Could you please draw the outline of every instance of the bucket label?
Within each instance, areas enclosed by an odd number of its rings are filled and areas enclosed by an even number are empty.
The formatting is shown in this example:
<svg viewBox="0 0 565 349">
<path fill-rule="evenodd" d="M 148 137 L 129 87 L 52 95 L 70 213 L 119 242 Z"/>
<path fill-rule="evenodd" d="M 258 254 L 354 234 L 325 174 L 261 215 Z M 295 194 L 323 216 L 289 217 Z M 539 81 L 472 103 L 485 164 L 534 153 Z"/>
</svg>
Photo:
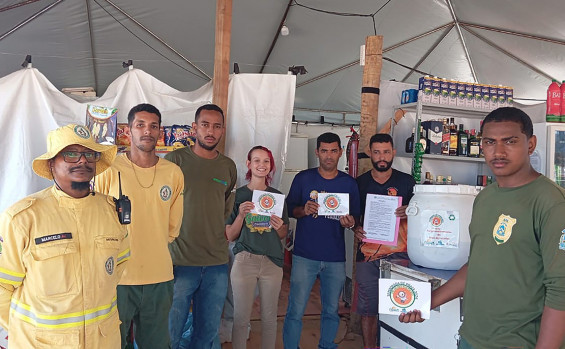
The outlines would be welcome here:
<svg viewBox="0 0 565 349">
<path fill-rule="evenodd" d="M 428 247 L 447 248 L 459 248 L 459 224 L 460 220 L 459 215 L 459 211 L 429 210 L 424 210 L 422 213 L 422 217 L 427 217 L 426 227 L 423 233 L 421 241 L 422 246 Z"/>
</svg>

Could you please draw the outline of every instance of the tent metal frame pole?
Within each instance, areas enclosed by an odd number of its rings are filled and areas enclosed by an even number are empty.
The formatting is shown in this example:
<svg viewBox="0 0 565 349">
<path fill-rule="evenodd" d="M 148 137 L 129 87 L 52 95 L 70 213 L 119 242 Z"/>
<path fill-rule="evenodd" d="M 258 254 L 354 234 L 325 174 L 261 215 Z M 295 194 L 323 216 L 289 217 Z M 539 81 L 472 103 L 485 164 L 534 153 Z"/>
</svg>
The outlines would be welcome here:
<svg viewBox="0 0 565 349">
<path fill-rule="evenodd" d="M 9 10 L 19 7 L 31 4 L 42 0 L 27 0 L 14 4 L 10 5 L 0 8 L 0 12 L 8 11 Z"/>
<path fill-rule="evenodd" d="M 443 33 L 433 45 L 420 59 L 413 67 L 410 71 L 401 81 L 404 82 L 410 77 L 429 56 L 438 46 L 449 33 L 453 28 L 453 25 Z"/>
<path fill-rule="evenodd" d="M 532 35 L 503 29 L 499 28 L 480 25 L 470 23 L 466 22 L 460 22 L 460 25 L 465 28 L 469 27 L 491 31 L 511 35 L 542 41 L 561 45 L 565 45 L 565 41 Z"/>
<path fill-rule="evenodd" d="M 104 0 L 122 14 L 149 34 L 155 39 L 168 48 L 180 57 L 187 63 L 196 70 L 207 78 L 209 81 L 213 79 L 201 69 L 198 67 L 182 54 L 162 39 L 154 33 L 148 28 L 142 24 L 115 4 L 110 0 Z"/>
<path fill-rule="evenodd" d="M 2 40 L 30 22 L 34 20 L 36 18 L 48 11 L 60 3 L 64 1 L 65 0 L 57 0 L 57 1 L 43 8 L 29 17 L 24 20 L 0 36 L 0 41 Z"/>
<path fill-rule="evenodd" d="M 264 69 L 280 35 L 280 33 L 281 29 L 285 22 L 288 15 L 289 10 L 294 0 L 289 0 L 284 14 L 275 33 L 274 37 L 271 43 L 270 47 L 261 67 L 259 73 L 263 73 Z"/>
<path fill-rule="evenodd" d="M 362 113 L 359 111 L 352 111 L 334 110 L 330 110 L 311 108 L 299 107 L 295 107 L 292 109 L 300 111 L 317 112 L 323 113 L 342 114 L 354 114 L 359 115 Z"/>
<path fill-rule="evenodd" d="M 445 0 L 448 6 L 455 24 L 456 29 L 464 50 L 465 55 L 467 59 L 471 72 L 476 83 L 479 83 L 469 52 L 469 51 L 462 33 L 458 18 L 456 14 L 452 5 L 451 0 Z"/>
<path fill-rule="evenodd" d="M 450 22 L 448 23 L 443 25 L 432 29 L 426 32 L 410 38 L 394 45 L 383 49 L 383 53 L 385 53 L 412 42 L 430 35 L 448 27 L 452 27 L 454 24 L 454 22 Z"/>
<path fill-rule="evenodd" d="M 95 50 L 93 38 L 92 23 L 91 18 L 91 10 L 89 2 L 91 0 L 85 0 L 86 4 L 87 18 L 88 23 L 89 33 L 91 52 L 93 59 L 92 58 L 94 80 L 95 90 L 98 94 L 98 85 L 96 61 L 94 58 L 96 57 L 95 52 Z"/>
<path fill-rule="evenodd" d="M 477 33 L 471 29 L 463 26 L 464 29 L 479 39 L 500 52 L 509 57 L 520 63 L 533 71 L 545 77 L 550 80 L 555 78 L 526 62 L 514 55 L 508 51 L 502 48 L 493 42 Z"/>
<path fill-rule="evenodd" d="M 383 49 L 383 53 L 390 51 L 407 44 L 422 38 L 428 36 L 449 26 L 453 26 L 453 21 L 444 25 L 437 27 L 426 32 L 413 37 L 391 46 Z M 344 65 L 327 72 L 309 79 L 297 84 L 296 87 L 297 88 L 316 81 L 326 77 L 334 74 L 340 71 L 347 69 L 360 63 L 360 60 L 357 60 Z"/>
</svg>

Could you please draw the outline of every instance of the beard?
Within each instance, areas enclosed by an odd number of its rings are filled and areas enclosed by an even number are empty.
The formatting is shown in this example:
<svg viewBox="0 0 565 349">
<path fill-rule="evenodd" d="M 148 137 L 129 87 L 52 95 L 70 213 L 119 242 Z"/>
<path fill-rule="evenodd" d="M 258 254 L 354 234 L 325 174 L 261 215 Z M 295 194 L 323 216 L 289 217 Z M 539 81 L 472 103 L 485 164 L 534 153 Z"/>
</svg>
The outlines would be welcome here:
<svg viewBox="0 0 565 349">
<path fill-rule="evenodd" d="M 210 146 L 206 144 L 199 139 L 197 137 L 197 141 L 199 145 L 199 146 L 208 151 L 214 150 L 218 144 L 219 142 L 219 141 L 214 144 Z"/>
<path fill-rule="evenodd" d="M 90 190 L 90 182 L 78 182 L 72 181 L 71 184 L 71 189 L 81 191 L 86 190 Z"/>
<path fill-rule="evenodd" d="M 139 139 L 141 141 L 133 143 L 132 141 L 132 145 L 134 145 L 140 150 L 144 152 L 150 152 L 154 150 L 157 142 L 155 138 L 146 136 Z M 149 140 L 152 142 L 148 144 L 146 143 L 142 143 L 141 140 Z"/>
<path fill-rule="evenodd" d="M 384 172 L 388 171 L 391 167 L 393 162 L 391 160 L 390 162 L 386 161 L 380 161 L 378 162 L 372 162 L 374 169 L 380 172 Z M 379 167 L 379 163 L 384 163 L 382 162 L 386 163 L 386 166 L 384 167 Z"/>
</svg>

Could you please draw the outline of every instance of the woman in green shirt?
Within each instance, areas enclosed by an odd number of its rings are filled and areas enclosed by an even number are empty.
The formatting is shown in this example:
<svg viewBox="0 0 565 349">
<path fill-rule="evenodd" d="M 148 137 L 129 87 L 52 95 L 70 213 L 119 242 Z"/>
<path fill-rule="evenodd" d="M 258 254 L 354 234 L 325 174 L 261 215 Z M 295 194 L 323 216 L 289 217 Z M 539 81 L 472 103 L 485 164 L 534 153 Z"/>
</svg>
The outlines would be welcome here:
<svg viewBox="0 0 565 349">
<path fill-rule="evenodd" d="M 274 349 L 277 330 L 277 313 L 278 301 L 283 273 L 283 251 L 281 240 L 286 236 L 288 229 L 288 217 L 285 203 L 283 217 L 258 215 L 250 212 L 254 207 L 252 200 L 253 190 L 259 190 L 281 194 L 279 191 L 269 186 L 275 171 L 274 160 L 271 151 L 262 146 L 255 146 L 249 151 L 246 162 L 248 169 L 246 176 L 248 184 L 236 190 L 236 196 L 233 210 L 226 222 L 226 237 L 231 241 L 236 241 L 233 250 L 235 257 L 230 276 L 233 290 L 234 308 L 234 322 L 232 336 L 232 345 L 234 349 L 246 348 L 249 321 L 254 299 L 254 291 L 258 284 L 261 308 L 262 349 Z"/>
</svg>

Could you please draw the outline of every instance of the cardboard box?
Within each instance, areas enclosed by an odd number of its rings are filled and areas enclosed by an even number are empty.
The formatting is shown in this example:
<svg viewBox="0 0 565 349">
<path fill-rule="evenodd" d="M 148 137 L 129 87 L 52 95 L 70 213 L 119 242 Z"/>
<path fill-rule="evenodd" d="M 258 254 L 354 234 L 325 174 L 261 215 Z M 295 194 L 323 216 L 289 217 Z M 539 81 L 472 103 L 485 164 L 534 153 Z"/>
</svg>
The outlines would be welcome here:
<svg viewBox="0 0 565 349">
<path fill-rule="evenodd" d="M 457 104 L 457 82 L 455 81 L 449 80 L 451 81 L 448 81 L 449 96 L 449 100 L 448 104 L 454 106 L 458 105 Z"/>
<path fill-rule="evenodd" d="M 490 109 L 490 86 L 488 85 L 481 85 L 482 91 L 482 108 L 485 109 Z"/>
<path fill-rule="evenodd" d="M 423 121 L 422 124 L 424 136 L 426 139 L 427 144 L 426 149 L 426 154 L 432 154 L 441 155 L 442 135 L 443 127 L 443 123 L 440 121 Z"/>
<path fill-rule="evenodd" d="M 432 88 L 432 98 L 431 103 L 438 104 L 440 103 L 441 85 L 441 80 L 438 78 L 432 78 L 431 82 Z"/>
<path fill-rule="evenodd" d="M 443 79 L 440 82 L 440 93 L 439 104 L 446 105 L 450 104 L 449 103 L 449 84 L 447 80 Z"/>
<path fill-rule="evenodd" d="M 422 102 L 429 103 L 432 101 L 432 92 L 431 81 L 431 77 L 427 76 L 426 76 L 419 78 L 419 90 L 423 91 L 422 96 Z"/>
<path fill-rule="evenodd" d="M 466 92 L 465 97 L 466 103 L 466 107 L 471 108 L 475 107 L 474 106 L 474 84 L 472 83 L 467 83 L 465 86 L 465 90 Z"/>
<path fill-rule="evenodd" d="M 506 86 L 508 87 L 505 87 L 506 99 L 507 106 L 513 106 L 513 89 L 514 88 Z"/>
<path fill-rule="evenodd" d="M 499 85 L 497 88 L 498 107 L 504 107 L 508 106 L 506 98 L 506 92 L 504 86 Z"/>
<path fill-rule="evenodd" d="M 496 85 L 491 85 L 489 86 L 490 102 L 489 109 L 493 110 L 499 107 L 498 98 L 498 90 Z"/>
<path fill-rule="evenodd" d="M 482 107 L 482 85 L 480 84 L 474 84 L 473 87 L 473 92 L 474 96 L 473 101 L 473 107 L 477 109 L 481 109 Z"/>
<path fill-rule="evenodd" d="M 466 105 L 466 86 L 467 84 L 463 82 L 457 82 L 457 106 L 460 106 L 465 107 Z"/>
</svg>

